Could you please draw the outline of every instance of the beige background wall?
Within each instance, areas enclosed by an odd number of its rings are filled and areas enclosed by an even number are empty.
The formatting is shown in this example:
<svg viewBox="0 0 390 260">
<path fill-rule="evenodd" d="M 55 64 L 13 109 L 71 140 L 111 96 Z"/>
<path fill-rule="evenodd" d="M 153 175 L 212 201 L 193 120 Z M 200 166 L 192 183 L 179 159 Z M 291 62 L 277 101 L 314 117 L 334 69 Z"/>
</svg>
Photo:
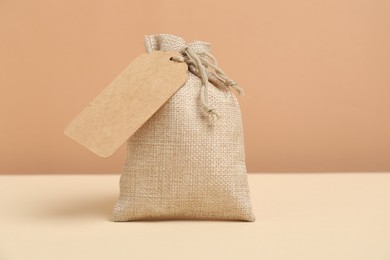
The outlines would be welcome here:
<svg viewBox="0 0 390 260">
<path fill-rule="evenodd" d="M 0 173 L 45 173 L 120 172 L 125 154 L 124 146 L 110 159 L 100 159 L 63 135 L 63 128 L 93 98 L 137 55 L 143 51 L 143 34 L 168 33 L 180 35 L 188 41 L 203 40 L 212 43 L 214 53 L 223 69 L 246 90 L 246 96 L 240 99 L 244 120 L 248 169 L 252 172 L 390 171 L 390 2 L 377 0 L 289 1 L 285 0 L 247 1 L 164 1 L 72 0 L 64 1 L 34 0 L 0 0 Z"/>
</svg>

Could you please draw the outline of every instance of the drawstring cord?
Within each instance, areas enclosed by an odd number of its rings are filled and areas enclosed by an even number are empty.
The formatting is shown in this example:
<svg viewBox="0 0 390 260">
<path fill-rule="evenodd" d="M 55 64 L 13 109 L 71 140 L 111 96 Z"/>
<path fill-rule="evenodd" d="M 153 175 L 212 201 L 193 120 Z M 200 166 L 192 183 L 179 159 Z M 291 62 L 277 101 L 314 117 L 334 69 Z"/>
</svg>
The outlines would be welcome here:
<svg viewBox="0 0 390 260">
<path fill-rule="evenodd" d="M 218 114 L 214 110 L 214 108 L 210 106 L 208 98 L 207 83 L 209 81 L 217 86 L 221 85 L 217 83 L 223 83 L 223 86 L 227 89 L 231 88 L 235 90 L 239 95 L 243 95 L 243 91 L 237 84 L 237 83 L 229 78 L 228 77 L 225 72 L 218 67 L 216 59 L 210 52 L 204 51 L 198 52 L 187 46 L 181 52 L 184 57 L 172 57 L 171 60 L 178 62 L 185 62 L 189 65 L 189 70 L 201 79 L 202 85 L 200 91 L 200 98 L 203 108 L 211 117 L 214 120 L 219 118 Z M 215 72 L 213 72 L 207 69 L 211 69 Z"/>
</svg>

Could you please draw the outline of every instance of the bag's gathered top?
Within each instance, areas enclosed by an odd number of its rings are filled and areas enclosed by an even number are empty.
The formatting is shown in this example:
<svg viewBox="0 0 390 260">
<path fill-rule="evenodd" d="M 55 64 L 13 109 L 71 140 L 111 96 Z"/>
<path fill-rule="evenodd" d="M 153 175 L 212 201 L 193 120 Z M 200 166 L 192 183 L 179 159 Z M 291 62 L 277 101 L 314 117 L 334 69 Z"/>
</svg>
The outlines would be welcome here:
<svg viewBox="0 0 390 260">
<path fill-rule="evenodd" d="M 186 62 L 190 71 L 201 79 L 202 85 L 200 89 L 200 99 L 203 109 L 214 119 L 218 118 L 218 115 L 213 107 L 209 104 L 207 86 L 208 86 L 207 81 L 218 87 L 222 87 L 227 89 L 232 88 L 237 91 L 238 94 L 243 95 L 243 90 L 239 87 L 235 81 L 231 80 L 221 68 L 219 68 L 215 57 L 210 52 L 210 44 L 202 41 L 194 41 L 188 44 L 185 43 L 184 39 L 173 35 L 165 34 L 159 34 L 159 44 L 164 45 L 165 42 L 169 42 L 170 49 L 164 48 L 165 46 L 159 46 L 159 48 L 180 52 L 183 56 L 173 57 L 170 59 L 177 62 Z M 150 43 L 148 40 L 150 36 L 145 40 L 146 44 L 155 44 L 158 42 Z M 171 46 L 172 38 L 174 38 L 175 45 Z"/>
</svg>

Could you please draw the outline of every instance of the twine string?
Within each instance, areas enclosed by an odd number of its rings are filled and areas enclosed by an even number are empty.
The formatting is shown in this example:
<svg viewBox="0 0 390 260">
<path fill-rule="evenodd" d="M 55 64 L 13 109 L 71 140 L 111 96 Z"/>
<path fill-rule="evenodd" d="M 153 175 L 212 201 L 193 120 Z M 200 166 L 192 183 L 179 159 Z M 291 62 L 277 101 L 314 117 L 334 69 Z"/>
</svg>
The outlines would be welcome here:
<svg viewBox="0 0 390 260">
<path fill-rule="evenodd" d="M 203 108 L 212 118 L 214 120 L 219 118 L 218 114 L 215 112 L 215 108 L 210 105 L 209 100 L 208 93 L 207 89 L 209 81 L 216 86 L 220 85 L 217 81 L 221 82 L 226 89 L 234 89 L 239 95 L 243 95 L 243 90 L 238 86 L 236 82 L 230 79 L 223 70 L 218 67 L 216 58 L 208 51 L 197 51 L 188 46 L 186 46 L 181 52 L 183 56 L 177 57 L 172 57 L 171 60 L 178 62 L 186 62 L 188 65 L 191 72 L 200 78 L 202 83 L 200 91 L 200 100 Z"/>
</svg>

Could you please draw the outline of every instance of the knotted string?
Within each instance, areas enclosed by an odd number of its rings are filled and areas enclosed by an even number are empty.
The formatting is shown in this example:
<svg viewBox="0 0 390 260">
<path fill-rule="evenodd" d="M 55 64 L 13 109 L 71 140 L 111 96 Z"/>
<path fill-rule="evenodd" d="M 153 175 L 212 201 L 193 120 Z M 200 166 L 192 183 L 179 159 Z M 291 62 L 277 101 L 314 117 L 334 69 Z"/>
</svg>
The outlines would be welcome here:
<svg viewBox="0 0 390 260">
<path fill-rule="evenodd" d="M 200 91 L 200 98 L 203 108 L 211 117 L 214 120 L 219 118 L 218 114 L 215 112 L 215 108 L 211 107 L 208 98 L 208 90 L 207 92 L 208 80 L 217 87 L 221 85 L 220 82 L 227 89 L 233 88 L 239 95 L 243 95 L 243 90 L 238 86 L 236 82 L 230 79 L 223 70 L 218 67 L 216 59 L 211 53 L 205 50 L 201 51 L 197 51 L 190 47 L 191 46 L 186 46 L 180 53 L 184 56 L 176 57 L 172 57 L 171 60 L 179 62 L 186 62 L 188 65 L 191 72 L 200 78 L 202 83 Z M 213 69 L 211 71 L 207 69 Z"/>
</svg>

